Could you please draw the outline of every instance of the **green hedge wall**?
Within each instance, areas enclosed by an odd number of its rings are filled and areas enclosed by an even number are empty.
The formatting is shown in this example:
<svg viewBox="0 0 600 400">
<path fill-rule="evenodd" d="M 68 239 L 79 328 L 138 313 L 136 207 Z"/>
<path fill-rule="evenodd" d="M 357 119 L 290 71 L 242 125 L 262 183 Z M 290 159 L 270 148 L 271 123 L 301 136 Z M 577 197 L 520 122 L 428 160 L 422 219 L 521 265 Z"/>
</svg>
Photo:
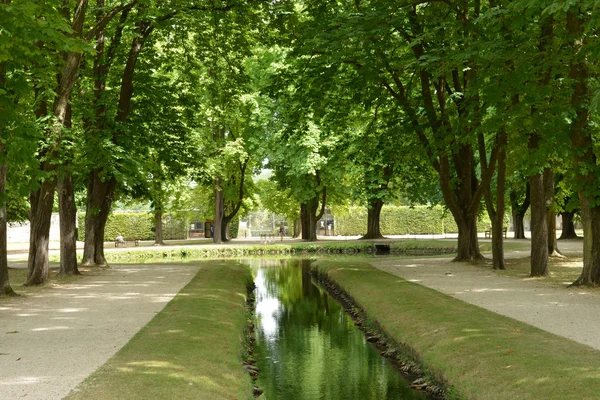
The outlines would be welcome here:
<svg viewBox="0 0 600 400">
<path fill-rule="evenodd" d="M 239 233 L 239 215 L 236 214 L 233 218 L 230 223 L 229 230 L 230 238 L 233 239 L 237 238 Z"/>
<path fill-rule="evenodd" d="M 404 206 L 397 207 L 393 206 L 384 206 L 381 213 L 380 223 L 382 234 L 387 235 L 422 234 L 432 234 L 457 233 L 458 229 L 450 212 L 445 210 L 440 206 L 431 208 L 424 206 L 417 206 L 413 208 Z M 349 211 L 347 215 L 341 217 L 335 216 L 335 234 L 344 235 L 362 235 L 366 233 L 367 229 L 367 209 L 364 207 L 352 207 Z M 478 230 L 482 232 L 488 229 L 491 225 L 489 218 L 486 214 L 478 220 Z"/>
<path fill-rule="evenodd" d="M 122 213 L 114 213 L 109 216 L 106 227 L 104 241 L 113 241 L 120 232 L 126 239 L 155 240 L 155 235 L 153 231 L 154 225 L 153 216 L 149 213 L 145 212 L 133 213 L 135 212 L 126 212 Z M 163 225 L 163 233 L 164 239 L 183 239 L 187 238 L 188 225 L 184 220 L 172 218 L 165 215 Z M 84 240 L 85 232 L 85 213 L 79 213 L 78 218 L 78 240 Z"/>
</svg>

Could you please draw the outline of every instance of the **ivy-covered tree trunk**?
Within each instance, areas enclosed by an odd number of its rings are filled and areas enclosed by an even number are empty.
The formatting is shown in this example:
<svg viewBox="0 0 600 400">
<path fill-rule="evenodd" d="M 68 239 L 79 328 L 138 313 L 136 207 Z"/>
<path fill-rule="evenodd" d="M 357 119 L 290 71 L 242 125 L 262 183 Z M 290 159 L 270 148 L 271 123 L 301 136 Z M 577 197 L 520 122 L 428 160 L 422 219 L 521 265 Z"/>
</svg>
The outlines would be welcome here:
<svg viewBox="0 0 600 400">
<path fill-rule="evenodd" d="M 15 294 L 10 284 L 8 272 L 7 249 L 7 214 L 6 203 L 0 203 L 0 296 L 6 296 Z M 0 163 L 0 196 L 4 197 L 6 190 L 6 184 L 8 165 L 5 163 Z M 0 142 L 0 157 L 4 157 L 5 155 L 3 144 Z M 2 132 L 2 127 L 0 127 L 0 136 Z"/>
<path fill-rule="evenodd" d="M 561 214 L 562 222 L 562 231 L 559 240 L 571 239 L 575 239 L 579 238 L 575 230 L 575 226 L 573 221 L 575 213 L 574 211 L 569 212 L 565 211 Z"/>
<path fill-rule="evenodd" d="M 514 239 L 525 239 L 524 220 L 525 215 L 530 205 L 530 191 L 529 182 L 527 182 L 526 189 L 526 195 L 523 203 L 519 204 L 516 191 L 510 191 L 511 212 L 513 225 L 514 235 Z"/>
<path fill-rule="evenodd" d="M 59 182 L 58 186 L 59 200 L 60 224 L 60 266 L 59 273 L 62 275 L 69 275 L 80 274 L 77 266 L 76 243 L 76 226 L 77 212 L 74 195 L 74 185 L 71 173 L 67 172 Z"/>
<path fill-rule="evenodd" d="M 367 218 L 367 233 L 360 239 L 376 239 L 383 238 L 380 229 L 380 217 L 382 208 L 384 203 L 381 199 L 377 199 L 370 202 L 369 204 Z"/>
<path fill-rule="evenodd" d="M 547 217 L 546 198 L 544 188 L 544 177 L 542 173 L 530 176 L 531 204 L 531 258 L 530 263 L 531 271 L 530 276 L 544 276 L 548 275 L 548 246 Z"/>
</svg>

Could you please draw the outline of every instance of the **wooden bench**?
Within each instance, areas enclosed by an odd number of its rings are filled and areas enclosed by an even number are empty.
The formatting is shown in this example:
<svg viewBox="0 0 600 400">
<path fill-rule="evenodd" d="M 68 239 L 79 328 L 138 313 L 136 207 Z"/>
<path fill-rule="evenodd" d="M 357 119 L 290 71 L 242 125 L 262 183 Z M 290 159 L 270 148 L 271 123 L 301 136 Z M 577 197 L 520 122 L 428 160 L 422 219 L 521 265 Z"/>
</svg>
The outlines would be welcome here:
<svg viewBox="0 0 600 400">
<path fill-rule="evenodd" d="M 123 247 L 127 247 L 127 243 L 129 242 L 133 242 L 134 243 L 134 247 L 138 247 L 139 245 L 139 239 L 124 239 L 124 242 L 120 242 L 117 240 L 115 240 L 115 248 L 119 247 L 120 244 Z"/>
<path fill-rule="evenodd" d="M 484 232 L 485 238 L 491 238 L 491 230 L 487 230 Z M 507 238 L 507 227 L 505 227 L 504 226 L 503 231 L 504 238 Z"/>
<path fill-rule="evenodd" d="M 268 243 L 272 243 L 274 240 L 275 234 L 273 233 L 260 233 L 261 243 L 267 244 Z"/>
</svg>

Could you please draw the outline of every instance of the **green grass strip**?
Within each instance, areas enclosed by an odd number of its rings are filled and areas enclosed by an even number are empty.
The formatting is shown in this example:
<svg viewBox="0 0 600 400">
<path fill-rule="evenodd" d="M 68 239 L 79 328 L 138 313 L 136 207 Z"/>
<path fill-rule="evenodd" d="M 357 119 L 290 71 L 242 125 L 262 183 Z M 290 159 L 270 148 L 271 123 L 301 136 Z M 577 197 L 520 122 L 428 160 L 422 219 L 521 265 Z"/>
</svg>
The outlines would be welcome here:
<svg viewBox="0 0 600 400">
<path fill-rule="evenodd" d="M 355 299 L 371 319 L 378 321 L 382 328 L 398 342 L 407 345 L 417 353 L 428 371 L 451 386 L 451 392 L 470 399 L 597 399 L 600 393 L 600 352 L 589 347 L 467 303 L 376 269 L 366 263 L 354 262 L 338 262 L 325 260 L 317 263 L 321 273 L 326 273 Z"/>
<path fill-rule="evenodd" d="M 252 383 L 248 374 L 243 370 L 242 357 L 244 351 L 243 332 L 247 322 L 246 297 L 246 286 L 251 276 L 248 268 L 234 262 L 214 261 L 203 262 L 199 273 L 172 300 L 111 359 L 77 387 L 67 398 L 72 399 L 214 399 L 252 399 Z"/>
</svg>

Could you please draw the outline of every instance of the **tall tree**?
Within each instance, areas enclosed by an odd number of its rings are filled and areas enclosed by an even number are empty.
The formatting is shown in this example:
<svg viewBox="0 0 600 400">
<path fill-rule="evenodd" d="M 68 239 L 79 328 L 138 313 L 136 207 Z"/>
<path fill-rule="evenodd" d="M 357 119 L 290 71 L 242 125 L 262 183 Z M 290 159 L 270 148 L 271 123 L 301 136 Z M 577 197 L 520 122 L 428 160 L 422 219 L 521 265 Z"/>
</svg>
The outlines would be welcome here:
<svg viewBox="0 0 600 400">
<path fill-rule="evenodd" d="M 57 179 L 56 175 L 57 169 L 56 163 L 61 147 L 62 137 L 68 115 L 69 103 L 72 89 L 78 77 L 80 63 L 86 45 L 122 10 L 133 7 L 138 1 L 134 0 L 130 3 L 120 4 L 112 8 L 101 21 L 95 24 L 84 34 L 85 25 L 88 14 L 88 0 L 78 0 L 72 8 L 64 7 L 61 12 L 65 19 L 70 22 L 70 33 L 66 36 L 77 39 L 79 44 L 65 50 L 61 69 L 58 77 L 51 108 L 52 121 L 46 129 L 45 145 L 40 151 L 40 170 L 44 177 L 39 189 L 32 192 L 30 197 L 31 209 L 30 230 L 30 246 L 28 262 L 28 276 L 26 285 L 44 284 L 48 278 L 48 253 L 50 222 Z"/>
</svg>

